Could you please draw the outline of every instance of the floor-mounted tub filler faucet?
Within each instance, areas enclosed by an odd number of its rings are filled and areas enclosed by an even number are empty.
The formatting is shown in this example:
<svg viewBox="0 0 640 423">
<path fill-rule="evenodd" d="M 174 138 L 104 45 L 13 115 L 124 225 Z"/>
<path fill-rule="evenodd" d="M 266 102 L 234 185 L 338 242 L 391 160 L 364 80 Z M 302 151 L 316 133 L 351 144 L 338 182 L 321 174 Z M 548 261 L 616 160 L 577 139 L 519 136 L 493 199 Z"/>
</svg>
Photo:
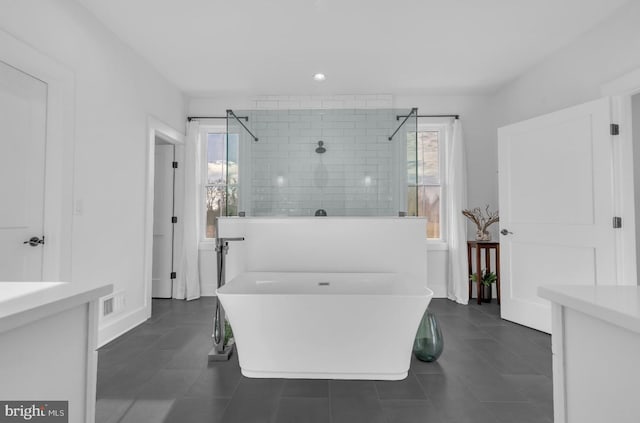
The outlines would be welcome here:
<svg viewBox="0 0 640 423">
<path fill-rule="evenodd" d="M 224 345 L 225 339 L 225 314 L 218 298 L 216 296 L 215 312 L 213 322 L 213 349 L 208 353 L 209 361 L 224 361 L 229 359 L 233 349 L 233 345 Z M 243 241 L 245 237 L 223 238 L 217 237 L 215 249 L 217 257 L 217 288 L 221 287 L 226 283 L 225 276 L 225 260 L 229 247 L 229 241 Z"/>
</svg>

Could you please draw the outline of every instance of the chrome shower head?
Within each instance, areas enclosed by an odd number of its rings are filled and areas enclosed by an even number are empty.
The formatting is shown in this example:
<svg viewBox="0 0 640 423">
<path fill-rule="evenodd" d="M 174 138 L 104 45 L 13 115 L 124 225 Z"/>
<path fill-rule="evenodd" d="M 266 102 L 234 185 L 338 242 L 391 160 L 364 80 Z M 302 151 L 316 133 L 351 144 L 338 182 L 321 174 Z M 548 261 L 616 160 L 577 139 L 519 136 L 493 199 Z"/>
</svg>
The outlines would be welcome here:
<svg viewBox="0 0 640 423">
<path fill-rule="evenodd" d="M 326 148 L 322 146 L 324 145 L 324 143 L 321 139 L 319 142 L 318 140 L 318 146 L 315 150 L 316 153 L 321 154 L 326 152 Z"/>
</svg>

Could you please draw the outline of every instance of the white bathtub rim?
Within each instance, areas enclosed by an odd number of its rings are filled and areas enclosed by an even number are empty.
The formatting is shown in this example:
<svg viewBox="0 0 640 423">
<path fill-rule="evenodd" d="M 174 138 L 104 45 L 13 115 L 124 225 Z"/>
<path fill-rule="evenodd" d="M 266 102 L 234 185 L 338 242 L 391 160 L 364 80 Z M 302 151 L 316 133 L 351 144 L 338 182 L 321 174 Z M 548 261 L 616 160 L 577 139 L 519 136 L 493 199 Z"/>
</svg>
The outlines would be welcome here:
<svg viewBox="0 0 640 423">
<path fill-rule="evenodd" d="M 217 288 L 215 292 L 217 296 L 252 296 L 256 295 L 281 296 L 351 296 L 374 297 L 385 296 L 397 298 L 432 298 L 435 294 L 424 282 L 417 280 L 412 276 L 404 273 L 371 272 L 260 272 L 249 271 L 238 275 L 222 287 Z M 408 288 L 407 290 L 399 290 L 395 292 L 375 292 L 367 291 L 366 281 L 362 281 L 362 290 L 345 292 L 327 291 L 323 288 L 312 286 L 313 291 L 272 291 L 261 289 L 252 290 L 251 288 L 261 286 L 254 279 L 272 277 L 274 285 L 279 282 L 291 283 L 290 277 L 298 276 L 302 279 L 299 284 L 309 283 L 309 276 L 317 276 L 320 282 L 332 277 L 342 278 L 346 276 L 381 277 L 391 277 L 390 281 Z M 277 280 L 284 275 L 284 280 Z"/>
<path fill-rule="evenodd" d="M 382 296 L 397 298 L 433 298 L 434 294 L 433 290 L 425 287 L 427 292 L 420 294 L 399 294 L 379 293 L 375 294 L 359 293 L 341 293 L 337 294 L 331 293 L 332 294 L 324 293 L 268 293 L 264 292 L 248 293 L 220 293 L 216 288 L 215 295 L 221 297 L 267 296 L 272 297 L 321 297 L 325 298 L 338 297 L 349 297 L 353 296 L 362 297 L 384 297 Z"/>
</svg>

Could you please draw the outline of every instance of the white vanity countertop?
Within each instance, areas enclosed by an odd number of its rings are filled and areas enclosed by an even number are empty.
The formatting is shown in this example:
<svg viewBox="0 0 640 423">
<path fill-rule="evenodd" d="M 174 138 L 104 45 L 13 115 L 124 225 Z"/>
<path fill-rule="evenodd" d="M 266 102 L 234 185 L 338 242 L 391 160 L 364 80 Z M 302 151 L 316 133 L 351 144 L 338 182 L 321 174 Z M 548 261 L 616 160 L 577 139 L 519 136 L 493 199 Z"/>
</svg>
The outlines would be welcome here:
<svg viewBox="0 0 640 423">
<path fill-rule="evenodd" d="M 108 294 L 112 292 L 112 284 L 87 284 L 60 282 L 0 282 L 0 332 L 3 332 L 76 306 Z"/>
<path fill-rule="evenodd" d="M 542 286 L 538 288 L 538 295 L 553 302 L 640 334 L 640 286 L 593 286 L 559 285 L 557 286 Z"/>
</svg>

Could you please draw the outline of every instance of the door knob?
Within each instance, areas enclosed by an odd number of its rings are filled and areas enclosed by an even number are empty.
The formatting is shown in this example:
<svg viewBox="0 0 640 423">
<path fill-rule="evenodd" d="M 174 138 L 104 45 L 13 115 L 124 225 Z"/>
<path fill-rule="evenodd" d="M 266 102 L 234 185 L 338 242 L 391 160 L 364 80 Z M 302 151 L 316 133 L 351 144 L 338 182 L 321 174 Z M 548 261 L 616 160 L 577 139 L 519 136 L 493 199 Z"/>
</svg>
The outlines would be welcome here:
<svg viewBox="0 0 640 423">
<path fill-rule="evenodd" d="M 39 245 L 45 244 L 45 238 L 43 235 L 42 239 L 41 239 L 37 237 L 33 237 L 23 243 L 24 244 L 28 244 L 33 247 L 35 247 Z"/>
<path fill-rule="evenodd" d="M 499 232 L 503 235 L 513 234 L 514 233 L 506 229 L 503 229 Z"/>
</svg>

